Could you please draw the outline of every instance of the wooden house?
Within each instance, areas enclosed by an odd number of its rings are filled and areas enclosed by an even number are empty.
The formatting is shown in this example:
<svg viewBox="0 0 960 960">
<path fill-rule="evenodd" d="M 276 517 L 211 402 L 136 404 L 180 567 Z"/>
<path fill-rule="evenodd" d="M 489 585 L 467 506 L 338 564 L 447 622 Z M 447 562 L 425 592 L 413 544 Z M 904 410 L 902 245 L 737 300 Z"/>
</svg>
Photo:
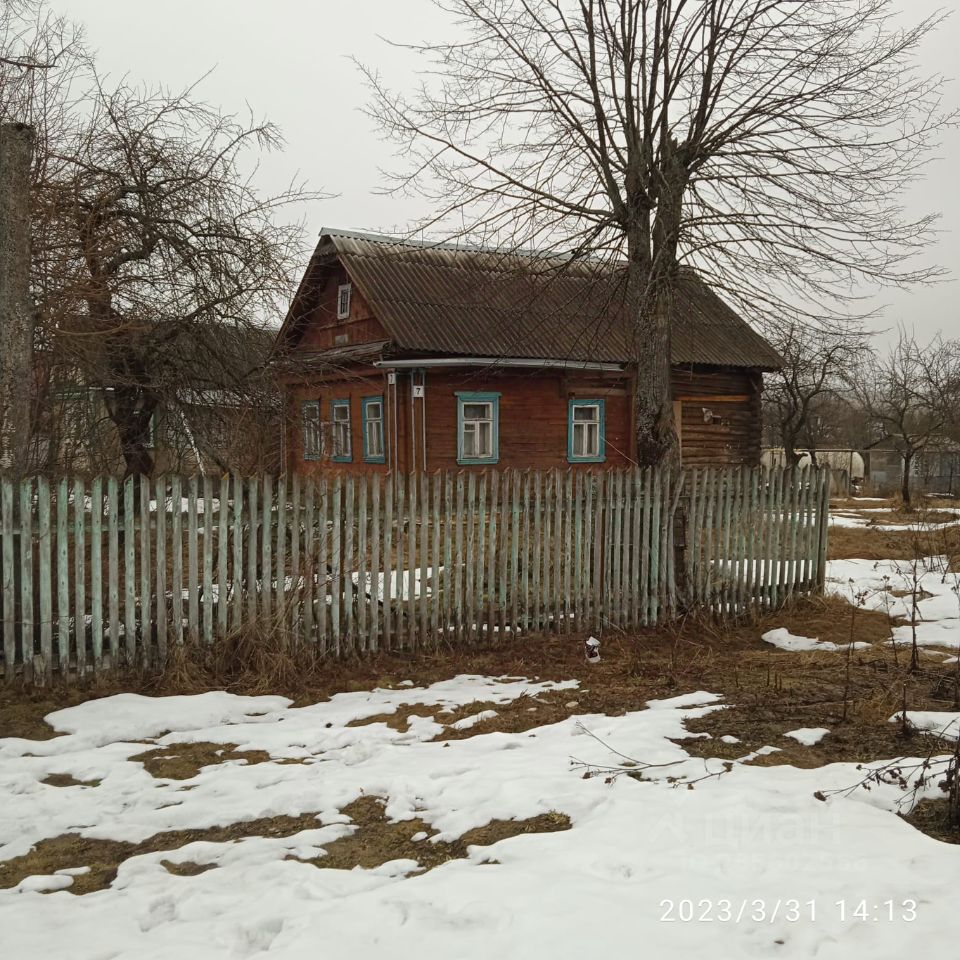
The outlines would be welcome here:
<svg viewBox="0 0 960 960">
<path fill-rule="evenodd" d="M 278 349 L 288 406 L 284 457 L 288 468 L 304 472 L 345 470 L 402 471 L 473 468 L 623 467 L 635 462 L 634 387 L 643 365 L 634 364 L 633 328 L 623 302 L 623 270 L 587 261 L 514 254 L 331 230 L 323 232 L 279 334 Z M 761 395 L 764 371 L 780 367 L 778 353 L 693 272 L 682 273 L 672 333 L 673 394 L 683 462 L 689 465 L 758 464 L 761 450 Z"/>
</svg>

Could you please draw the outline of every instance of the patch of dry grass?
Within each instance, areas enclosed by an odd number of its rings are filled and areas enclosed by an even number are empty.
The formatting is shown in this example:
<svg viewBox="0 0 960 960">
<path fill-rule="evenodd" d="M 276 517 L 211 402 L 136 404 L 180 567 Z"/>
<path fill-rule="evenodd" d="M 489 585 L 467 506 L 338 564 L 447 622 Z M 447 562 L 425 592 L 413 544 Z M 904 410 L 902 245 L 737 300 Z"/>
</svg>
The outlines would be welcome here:
<svg viewBox="0 0 960 960">
<path fill-rule="evenodd" d="M 859 528 L 831 526 L 828 541 L 828 559 L 899 560 L 908 561 L 917 556 L 946 556 L 952 558 L 960 557 L 960 525 L 941 530 L 895 531 L 884 531 L 871 526 Z"/>
<path fill-rule="evenodd" d="M 283 838 L 321 826 L 314 813 L 297 816 L 277 816 L 203 829 L 161 832 L 139 843 L 87 838 L 71 833 L 39 841 L 27 855 L 0 862 L 0 888 L 11 888 L 30 875 L 51 875 L 58 869 L 89 866 L 89 871 L 74 877 L 69 892 L 80 895 L 108 888 L 116 877 L 120 865 L 128 859 L 150 853 L 177 850 L 194 841 L 229 842 L 253 836 Z M 453 859 L 466 858 L 470 845 L 489 846 L 505 838 L 532 833 L 547 833 L 571 828 L 567 815 L 553 812 L 521 820 L 494 820 L 452 841 L 433 842 L 412 839 L 419 833 L 436 833 L 422 820 L 387 821 L 382 798 L 362 797 L 342 809 L 358 828 L 351 834 L 324 845 L 324 856 L 299 861 L 330 869 L 374 868 L 395 859 L 415 859 L 424 872 Z M 162 860 L 161 865 L 171 874 L 188 877 L 216 868 L 216 864 Z"/>
<path fill-rule="evenodd" d="M 922 832 L 938 840 L 949 843 L 960 844 L 960 827 L 950 822 L 949 813 L 949 803 L 947 798 L 941 799 L 923 799 L 909 813 L 901 814 L 902 818 Z"/>
<path fill-rule="evenodd" d="M 85 866 L 90 868 L 88 872 L 75 877 L 69 891 L 76 894 L 84 894 L 107 888 L 115 878 L 120 864 L 131 857 L 155 852 L 176 850 L 194 841 L 227 842 L 254 836 L 285 837 L 319 827 L 318 814 L 310 813 L 297 816 L 279 816 L 202 829 L 161 832 L 137 844 L 127 842 L 84 837 L 74 832 L 39 841 L 27 854 L 0 863 L 0 888 L 11 888 L 28 876 L 53 874 L 56 870 Z"/>
<path fill-rule="evenodd" d="M 197 742 L 193 743 L 177 743 L 149 750 L 128 759 L 142 763 L 146 771 L 152 776 L 159 779 L 174 779 L 183 780 L 193 778 L 205 767 L 231 761 L 242 761 L 248 765 L 271 761 L 270 754 L 262 750 L 239 751 L 235 744 Z"/>
<path fill-rule="evenodd" d="M 481 827 L 468 831 L 456 840 L 431 842 L 429 837 L 436 832 L 420 818 L 389 822 L 384 813 L 384 801 L 376 797 L 362 797 L 345 807 L 342 812 L 348 815 L 357 828 L 355 832 L 325 845 L 325 855 L 301 861 L 311 863 L 320 868 L 351 869 L 358 866 L 369 870 L 393 860 L 403 859 L 416 860 L 424 873 L 451 860 L 467 858 L 469 846 L 489 846 L 501 840 L 523 834 L 556 832 L 570 829 L 571 823 L 566 815 L 554 812 L 520 820 L 494 820 Z M 419 834 L 426 834 L 426 839 L 412 840 Z"/>
<path fill-rule="evenodd" d="M 56 773 L 52 773 L 41 781 L 44 784 L 56 787 L 69 787 L 73 786 L 94 787 L 100 784 L 101 780 L 97 779 L 88 781 L 77 780 L 71 774 Z"/>
</svg>

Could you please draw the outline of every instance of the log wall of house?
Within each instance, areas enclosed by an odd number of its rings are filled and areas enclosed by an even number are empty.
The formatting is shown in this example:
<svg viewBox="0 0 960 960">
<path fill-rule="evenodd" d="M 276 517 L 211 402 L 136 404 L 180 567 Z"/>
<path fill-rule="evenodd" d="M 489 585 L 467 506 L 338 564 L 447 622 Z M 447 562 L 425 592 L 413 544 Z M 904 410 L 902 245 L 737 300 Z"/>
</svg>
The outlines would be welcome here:
<svg viewBox="0 0 960 960">
<path fill-rule="evenodd" d="M 416 398 L 411 409 L 411 376 L 398 371 L 395 395 L 382 371 L 367 370 L 349 378 L 327 381 L 293 390 L 294 410 L 290 412 L 295 422 L 303 400 L 320 400 L 323 419 L 329 419 L 332 400 L 350 399 L 353 456 L 351 462 L 303 461 L 303 430 L 296 426 L 289 445 L 288 465 L 304 472 L 368 469 L 380 472 L 391 468 L 392 428 L 396 421 L 397 468 L 402 471 L 424 469 L 423 444 L 424 413 L 426 425 L 426 469 L 457 469 L 457 392 L 499 393 L 499 457 L 495 466 L 499 469 L 581 466 L 596 468 L 596 464 L 570 464 L 567 458 L 568 399 L 603 399 L 605 408 L 606 466 L 629 466 L 629 400 L 623 376 L 610 378 L 567 375 L 554 371 L 427 370 L 424 402 Z M 363 397 L 384 395 L 386 403 L 388 463 L 384 464 L 363 463 L 361 405 Z"/>
<path fill-rule="evenodd" d="M 711 466 L 731 464 L 756 465 L 760 463 L 762 431 L 762 373 L 756 370 L 686 367 L 674 369 L 673 394 L 681 438 L 682 460 L 685 466 Z"/>
<path fill-rule="evenodd" d="M 305 312 L 301 321 L 304 329 L 297 348 L 306 351 L 327 350 L 332 348 L 386 340 L 387 335 L 383 327 L 375 318 L 369 305 L 356 285 L 352 285 L 350 316 L 346 319 L 337 319 L 338 286 L 350 281 L 342 267 L 332 266 L 324 269 L 315 288 L 311 292 L 311 298 L 305 305 Z"/>
<path fill-rule="evenodd" d="M 347 376 L 324 380 L 292 389 L 287 467 L 307 473 L 367 470 L 382 472 L 396 466 L 399 471 L 457 469 L 457 392 L 499 393 L 499 469 L 575 467 L 590 469 L 629 466 L 632 462 L 632 381 L 619 374 L 566 373 L 553 370 L 427 369 L 424 400 L 411 400 L 411 375 L 399 370 L 395 390 L 388 384 L 386 371 L 359 366 Z M 675 371 L 674 398 L 681 431 L 682 461 L 688 466 L 760 463 L 762 374 L 752 371 L 687 368 Z M 329 455 L 318 461 L 304 461 L 301 404 L 307 400 L 320 400 L 322 420 L 330 420 L 332 400 L 350 400 L 353 459 L 348 463 L 330 461 Z M 605 412 L 605 463 L 570 464 L 567 457 L 569 399 L 604 399 Z M 384 396 L 387 458 L 384 464 L 363 462 L 362 398 Z M 426 462 L 423 453 L 423 425 L 426 421 Z"/>
</svg>

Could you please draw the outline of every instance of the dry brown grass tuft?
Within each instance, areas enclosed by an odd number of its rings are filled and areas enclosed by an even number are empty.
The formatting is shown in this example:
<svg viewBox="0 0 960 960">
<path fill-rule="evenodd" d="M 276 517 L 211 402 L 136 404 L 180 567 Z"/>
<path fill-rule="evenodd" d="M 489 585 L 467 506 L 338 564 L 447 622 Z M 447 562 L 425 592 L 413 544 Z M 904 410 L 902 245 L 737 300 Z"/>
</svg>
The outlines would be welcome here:
<svg viewBox="0 0 960 960">
<path fill-rule="evenodd" d="M 421 871 L 427 871 L 451 860 L 467 858 L 469 846 L 488 846 L 505 839 L 523 834 L 555 832 L 570 829 L 571 824 L 567 815 L 553 812 L 521 820 L 494 820 L 481 827 L 469 831 L 454 841 L 430 841 L 429 836 L 436 832 L 420 818 L 389 822 L 384 813 L 384 801 L 376 797 L 362 797 L 345 807 L 342 812 L 349 816 L 357 828 L 355 832 L 325 845 L 325 855 L 303 861 L 321 868 L 352 869 L 358 866 L 369 870 L 394 860 L 407 859 L 417 861 Z M 426 839 L 412 840 L 418 834 L 427 834 Z"/>
<path fill-rule="evenodd" d="M 0 863 L 0 889 L 13 887 L 28 876 L 53 874 L 56 870 L 77 867 L 90 867 L 89 872 L 76 876 L 69 890 L 78 895 L 105 889 L 114 881 L 120 864 L 131 857 L 155 852 L 176 850 L 194 841 L 225 842 L 253 836 L 285 837 L 321 826 L 316 814 L 309 813 L 298 816 L 279 816 L 202 829 L 161 832 L 139 843 L 90 838 L 71 833 L 39 841 L 27 854 Z"/>
<path fill-rule="evenodd" d="M 70 774 L 52 773 L 41 781 L 44 784 L 62 788 L 74 786 L 93 787 L 97 786 L 102 782 L 99 779 L 84 781 L 76 779 Z"/>
<path fill-rule="evenodd" d="M 242 761 L 247 765 L 262 763 L 272 759 L 267 751 L 259 750 L 238 751 L 235 744 L 197 742 L 193 743 L 178 743 L 146 751 L 140 754 L 129 757 L 131 761 L 140 762 L 151 776 L 161 779 L 189 779 L 197 775 L 203 767 L 214 765 L 230 761 Z"/>
</svg>

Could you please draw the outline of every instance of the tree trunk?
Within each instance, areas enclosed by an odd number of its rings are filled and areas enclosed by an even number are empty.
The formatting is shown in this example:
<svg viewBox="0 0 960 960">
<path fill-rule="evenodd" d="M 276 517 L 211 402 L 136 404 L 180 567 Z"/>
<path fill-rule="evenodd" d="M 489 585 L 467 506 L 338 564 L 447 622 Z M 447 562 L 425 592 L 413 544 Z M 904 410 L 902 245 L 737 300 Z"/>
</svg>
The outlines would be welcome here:
<svg viewBox="0 0 960 960">
<path fill-rule="evenodd" d="M 797 452 L 795 439 L 791 437 L 784 440 L 784 449 L 785 467 L 792 469 L 796 468 L 800 460 L 800 454 Z"/>
<path fill-rule="evenodd" d="M 672 465 L 679 463 L 679 448 L 673 409 L 670 321 L 670 291 L 660 290 L 651 295 L 648 311 L 641 310 L 641 315 L 646 314 L 647 320 L 639 325 L 643 335 L 636 350 L 638 375 L 636 379 L 637 398 L 636 415 L 637 461 L 641 466 Z"/>
<path fill-rule="evenodd" d="M 652 190 L 656 205 L 651 227 L 648 218 L 651 212 L 641 194 L 634 194 L 630 203 L 638 216 L 628 232 L 628 294 L 630 307 L 635 318 L 633 353 L 637 367 L 636 390 L 636 421 L 637 459 L 641 466 L 676 465 L 680 463 L 680 451 L 673 412 L 671 331 L 678 264 L 677 258 L 684 193 L 688 179 L 686 167 L 675 142 L 671 139 L 664 143 L 660 174 Z"/>
<path fill-rule="evenodd" d="M 0 124 L 0 465 L 20 475 L 27 470 L 32 429 L 35 376 L 34 363 L 34 334 L 35 316 L 30 297 L 30 176 L 34 139 L 33 127 L 22 124 Z"/>
<path fill-rule="evenodd" d="M 154 459 L 151 449 L 151 421 L 156 410 L 156 398 L 138 386 L 115 387 L 108 409 L 117 430 L 121 451 L 125 465 L 125 476 L 150 476 L 154 468 Z"/>
<path fill-rule="evenodd" d="M 911 498 L 912 494 L 911 483 L 911 471 L 914 452 L 911 450 L 903 454 L 903 466 L 901 482 L 901 496 L 905 509 L 912 509 L 912 505 Z"/>
</svg>

